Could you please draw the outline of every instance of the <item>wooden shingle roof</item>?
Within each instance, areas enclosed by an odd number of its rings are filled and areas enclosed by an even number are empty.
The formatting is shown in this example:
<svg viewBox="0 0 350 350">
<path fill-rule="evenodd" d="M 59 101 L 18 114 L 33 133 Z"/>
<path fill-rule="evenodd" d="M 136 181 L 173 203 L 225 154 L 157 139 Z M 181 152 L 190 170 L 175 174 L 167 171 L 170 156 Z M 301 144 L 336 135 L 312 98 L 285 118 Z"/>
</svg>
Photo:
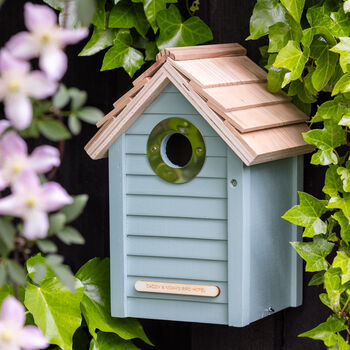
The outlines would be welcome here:
<svg viewBox="0 0 350 350">
<path fill-rule="evenodd" d="M 283 92 L 273 94 L 267 91 L 266 72 L 247 57 L 245 49 L 237 43 L 165 49 L 157 55 L 157 61 L 133 82 L 134 87 L 114 103 L 114 109 L 103 118 L 97 125 L 100 129 L 84 148 L 92 159 L 98 159 L 104 157 L 112 143 L 131 126 L 143 112 L 158 96 L 168 83 L 172 82 L 184 96 L 241 159 L 247 166 L 311 152 L 314 149 L 303 140 L 302 133 L 309 130 L 305 122 L 308 118 L 305 114 L 292 104 L 290 97 Z"/>
</svg>

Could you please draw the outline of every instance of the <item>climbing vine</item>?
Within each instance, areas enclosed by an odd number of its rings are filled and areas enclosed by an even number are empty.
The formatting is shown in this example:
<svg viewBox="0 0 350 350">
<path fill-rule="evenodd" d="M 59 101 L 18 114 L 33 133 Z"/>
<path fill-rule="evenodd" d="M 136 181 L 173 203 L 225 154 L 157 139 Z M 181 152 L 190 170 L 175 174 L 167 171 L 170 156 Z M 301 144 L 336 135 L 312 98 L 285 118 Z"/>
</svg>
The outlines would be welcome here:
<svg viewBox="0 0 350 350">
<path fill-rule="evenodd" d="M 292 242 L 293 247 L 306 262 L 305 270 L 314 273 L 309 285 L 323 285 L 324 291 L 320 296 L 321 302 L 333 311 L 330 317 L 315 328 L 299 335 L 323 341 L 326 347 L 332 349 L 350 349 L 350 184 L 350 168 L 348 136 L 350 121 L 350 1 L 334 0 L 257 0 L 250 22 L 250 39 L 254 40 L 268 35 L 268 45 L 261 48 L 268 75 L 268 88 L 272 93 L 284 89 L 293 99 L 294 103 L 312 117 L 310 123 L 312 130 L 303 134 L 305 141 L 315 146 L 316 150 L 310 159 L 313 165 L 327 167 L 323 186 L 324 199 L 318 199 L 307 193 L 299 192 L 300 204 L 290 209 L 283 217 L 294 224 L 304 227 L 304 242 Z"/>
<path fill-rule="evenodd" d="M 195 14 L 199 8 L 199 0 L 193 1 L 191 5 L 186 1 L 186 6 L 189 18 L 184 20 L 176 4 L 178 0 L 43 0 L 48 4 L 60 12 L 60 22 L 66 21 L 72 27 L 87 25 L 92 21 L 93 31 L 89 41 L 81 52 L 80 56 L 90 56 L 108 48 L 104 56 L 101 71 L 123 67 L 130 77 L 148 61 L 154 61 L 159 50 L 168 47 L 197 45 L 212 40 L 212 33 L 208 26 Z"/>
</svg>

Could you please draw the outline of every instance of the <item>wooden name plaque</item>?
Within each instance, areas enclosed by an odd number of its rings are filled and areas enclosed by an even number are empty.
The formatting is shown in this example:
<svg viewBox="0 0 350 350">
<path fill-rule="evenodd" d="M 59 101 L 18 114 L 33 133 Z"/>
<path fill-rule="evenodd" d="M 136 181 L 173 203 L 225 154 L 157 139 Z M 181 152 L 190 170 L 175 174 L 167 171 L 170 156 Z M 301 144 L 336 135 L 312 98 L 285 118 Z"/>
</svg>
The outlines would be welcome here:
<svg viewBox="0 0 350 350">
<path fill-rule="evenodd" d="M 140 280 L 135 282 L 135 289 L 140 292 L 159 293 L 169 294 L 188 295 L 210 297 L 217 297 L 220 293 L 219 287 L 210 285 L 188 284 L 166 282 L 150 281 L 144 281 Z"/>
</svg>

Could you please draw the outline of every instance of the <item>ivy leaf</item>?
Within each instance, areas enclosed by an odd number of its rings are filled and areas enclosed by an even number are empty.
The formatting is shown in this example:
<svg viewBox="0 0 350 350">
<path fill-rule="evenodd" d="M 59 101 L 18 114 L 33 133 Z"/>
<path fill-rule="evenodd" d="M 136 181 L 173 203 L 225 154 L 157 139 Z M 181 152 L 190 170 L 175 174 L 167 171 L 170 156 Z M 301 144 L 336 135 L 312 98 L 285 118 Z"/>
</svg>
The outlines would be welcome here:
<svg viewBox="0 0 350 350">
<path fill-rule="evenodd" d="M 350 241 L 350 226 L 349 221 L 345 216 L 342 211 L 337 211 L 332 217 L 337 220 L 341 228 L 340 232 L 342 240 L 344 240 L 346 243 L 347 245 Z"/>
<path fill-rule="evenodd" d="M 309 272 L 313 272 L 318 271 L 327 270 L 329 265 L 325 258 L 330 254 L 333 248 L 334 244 L 327 241 L 327 240 L 320 237 L 316 236 L 312 242 L 291 242 L 292 246 L 296 249 L 297 253 L 306 261 L 306 265 L 305 270 Z"/>
<path fill-rule="evenodd" d="M 326 206 L 327 202 L 326 200 L 320 200 L 316 198 L 309 194 L 303 192 L 299 192 L 300 204 L 295 206 L 286 212 L 282 217 L 282 218 L 300 226 L 305 227 L 305 230 L 303 234 L 304 237 L 312 237 L 319 234 L 325 234 L 327 230 L 327 226 L 320 218 L 327 210 Z"/>
<path fill-rule="evenodd" d="M 349 67 L 348 66 L 350 63 L 350 38 L 348 37 L 341 37 L 339 43 L 330 49 L 333 52 L 339 53 L 340 55 L 340 60 L 339 62 L 342 68 L 345 73 L 349 71 Z"/>
<path fill-rule="evenodd" d="M 95 54 L 103 50 L 108 47 L 113 45 L 113 42 L 115 38 L 116 32 L 116 31 L 111 29 L 103 30 L 96 27 L 95 27 L 92 35 L 90 39 L 83 49 L 79 54 L 79 56 L 90 56 Z"/>
<path fill-rule="evenodd" d="M 350 346 L 340 334 L 338 334 L 337 337 L 337 347 L 331 349 L 346 350 L 350 350 Z"/>
<path fill-rule="evenodd" d="M 333 165 L 330 165 L 326 172 L 325 179 L 325 185 L 322 190 L 324 193 L 329 195 L 332 197 L 336 197 L 343 188 L 342 186 L 342 182 L 337 172 L 338 167 Z"/>
<path fill-rule="evenodd" d="M 95 339 L 97 338 L 96 329 L 106 332 L 115 333 L 123 339 L 128 340 L 135 338 L 139 338 L 147 343 L 152 345 L 143 330 L 141 325 L 136 319 L 126 318 L 112 318 L 110 314 L 110 280 L 109 259 L 104 259 L 94 258 L 80 268 L 75 276 L 81 281 L 85 288 L 84 295 L 81 304 L 81 309 L 88 326 L 90 332 Z"/>
<path fill-rule="evenodd" d="M 157 15 L 158 13 L 166 8 L 167 3 L 175 3 L 178 1 L 176 0 L 132 0 L 133 2 L 138 3 L 143 3 L 145 15 L 146 15 L 147 19 L 151 26 L 154 32 L 155 33 L 156 33 L 158 29 L 157 20 Z"/>
<path fill-rule="evenodd" d="M 345 133 L 342 127 L 335 123 L 326 121 L 323 129 L 317 129 L 311 130 L 306 133 L 303 133 L 304 140 L 309 144 L 317 146 L 320 149 L 312 156 L 311 163 L 314 164 L 319 164 L 323 165 L 336 164 L 338 163 L 338 158 L 334 150 L 336 148 L 346 143 L 346 138 Z"/>
<path fill-rule="evenodd" d="M 345 13 L 346 13 L 350 12 L 350 0 L 345 0 L 344 3 L 343 8 Z"/>
<path fill-rule="evenodd" d="M 112 333 L 108 333 L 102 332 L 101 331 L 97 333 L 97 339 L 92 339 L 90 345 L 89 350 L 112 350 L 116 349 L 129 350 L 135 350 L 140 349 L 134 345 L 130 340 L 125 340 L 121 338 L 117 335 Z"/>
<path fill-rule="evenodd" d="M 268 34 L 270 27 L 274 24 L 278 22 L 286 22 L 286 10 L 284 6 L 277 0 L 258 0 L 254 8 L 253 13 L 250 20 L 250 35 L 246 40 L 255 40 L 259 38 Z"/>
<path fill-rule="evenodd" d="M 287 70 L 283 68 L 277 68 L 273 66 L 273 64 L 277 55 L 278 54 L 270 54 L 268 58 L 267 66 L 265 68 L 269 69 L 268 70 L 267 78 L 268 82 L 268 90 L 273 93 L 277 93 L 281 90 L 284 77 L 288 70 Z"/>
<path fill-rule="evenodd" d="M 343 212 L 346 218 L 350 221 L 350 193 L 344 193 L 343 197 L 342 198 L 338 197 L 333 197 L 329 200 L 328 207 L 329 208 L 334 208 L 341 209 Z"/>
<path fill-rule="evenodd" d="M 339 318 L 335 315 L 331 315 L 326 322 L 322 323 L 313 329 L 307 332 L 300 334 L 299 337 L 307 337 L 318 340 L 322 340 L 327 347 L 334 345 L 337 341 L 337 335 L 336 333 L 346 329 L 345 320 Z"/>
<path fill-rule="evenodd" d="M 337 251 L 337 255 L 334 259 L 333 263 L 333 267 L 338 267 L 341 269 L 342 273 L 342 283 L 344 284 L 350 281 L 350 257 L 343 251 Z"/>
<path fill-rule="evenodd" d="M 159 36 L 157 40 L 157 45 L 159 49 L 163 49 L 167 47 L 184 46 L 188 46 L 200 44 L 212 40 L 213 36 L 209 27 L 197 16 L 193 16 L 182 23 L 182 18 L 179 10 L 175 5 L 171 5 L 168 9 L 158 12 L 157 20 L 160 30 Z"/>
<path fill-rule="evenodd" d="M 309 56 L 309 50 L 307 47 L 303 53 L 300 48 L 300 44 L 296 41 L 290 40 L 287 45 L 283 48 L 281 50 L 278 54 L 274 63 L 275 67 L 288 69 L 290 72 L 285 75 L 284 81 L 282 87 L 288 84 L 290 81 L 298 79 L 301 75 L 304 69 L 305 65 L 308 60 Z"/>
<path fill-rule="evenodd" d="M 26 262 L 26 268 L 28 272 L 28 277 L 34 281 L 34 282 L 39 284 L 46 278 L 53 278 L 55 277 L 54 273 L 46 264 L 46 258 L 40 253 L 39 253 L 29 258 Z"/>
<path fill-rule="evenodd" d="M 342 293 L 344 292 L 345 288 L 341 283 L 341 277 L 340 279 L 341 270 L 337 268 L 330 268 L 325 272 L 324 277 L 324 283 L 332 308 L 335 312 L 340 310 L 341 309 L 340 304 L 340 298 Z"/>
<path fill-rule="evenodd" d="M 36 324 L 41 330 L 51 344 L 55 344 L 66 350 L 71 350 L 72 346 L 73 336 L 77 328 L 80 326 L 82 319 L 80 308 L 80 304 L 83 294 L 84 288 L 80 282 L 76 280 L 76 290 L 75 294 L 72 293 L 59 282 L 57 278 L 51 278 L 43 281 L 43 283 L 39 286 L 29 283 L 26 288 L 24 304 L 33 316 Z M 67 317 L 67 311 L 69 311 L 69 317 Z"/>
<path fill-rule="evenodd" d="M 345 93 L 350 92 L 350 73 L 347 73 L 341 77 L 337 82 L 334 87 L 332 92 L 332 96 L 336 95 L 340 93 Z"/>
<path fill-rule="evenodd" d="M 286 46 L 289 40 L 301 41 L 302 35 L 302 31 L 300 26 L 292 19 L 287 22 L 278 22 L 273 25 L 269 28 L 269 43 L 268 52 L 279 52 L 282 48 Z"/>
<path fill-rule="evenodd" d="M 308 286 L 313 286 L 320 285 L 324 283 L 324 277 L 325 271 L 322 271 L 315 273 L 312 277 L 308 284 Z"/>
<path fill-rule="evenodd" d="M 96 0 L 96 9 L 95 14 L 92 20 L 93 25 L 94 23 L 95 29 L 101 29 L 103 30 L 106 29 L 106 12 L 105 10 L 106 0 Z"/>
<path fill-rule="evenodd" d="M 131 78 L 137 70 L 144 64 L 143 54 L 139 51 L 130 46 L 132 43 L 132 38 L 129 30 L 128 30 L 118 32 L 114 41 L 114 46 L 108 50 L 104 58 L 102 67 L 101 71 L 113 69 L 123 67 Z"/>
<path fill-rule="evenodd" d="M 341 180 L 343 185 L 343 188 L 345 192 L 350 192 L 350 161 L 347 161 L 346 166 L 346 168 L 342 167 L 339 167 L 337 170 L 337 174 L 340 175 Z"/>
<path fill-rule="evenodd" d="M 298 24 L 300 21 L 301 17 L 305 3 L 305 0 L 281 0 L 281 2 L 292 16 Z"/>
<path fill-rule="evenodd" d="M 88 27 L 95 15 L 96 9 L 96 4 L 95 0 L 75 0 L 76 4 L 76 11 L 78 19 L 82 25 L 83 26 Z"/>
<path fill-rule="evenodd" d="M 65 125 L 61 123 L 58 121 L 51 119 L 44 119 L 46 120 L 41 120 L 38 122 L 38 126 L 40 131 L 45 137 L 51 141 L 56 141 L 65 140 L 71 138 L 71 135 Z"/>
<path fill-rule="evenodd" d="M 145 60 L 148 61 L 152 61 L 156 60 L 156 55 L 157 55 L 159 51 L 155 41 L 147 41 L 145 45 Z"/>
<path fill-rule="evenodd" d="M 127 28 L 125 29 L 135 28 L 141 36 L 145 37 L 146 34 L 149 28 L 149 24 L 146 18 L 141 4 L 131 3 L 127 1 L 121 1 L 116 5 L 115 5 L 111 11 L 109 18 L 109 27 L 112 28 Z"/>
<path fill-rule="evenodd" d="M 315 40 L 311 46 L 311 55 L 315 58 L 316 68 L 312 75 L 312 83 L 314 88 L 318 91 L 322 90 L 328 82 L 334 73 L 338 59 L 338 56 L 334 53 L 329 51 L 330 47 L 327 42 L 323 37 L 320 37 Z"/>
<path fill-rule="evenodd" d="M 318 109 L 316 115 L 312 118 L 311 122 L 318 122 L 326 120 L 331 120 L 335 123 L 338 123 L 341 119 L 346 110 L 346 108 L 343 103 L 342 98 L 341 96 L 337 96 L 334 100 L 327 101 L 322 104 Z"/>
</svg>

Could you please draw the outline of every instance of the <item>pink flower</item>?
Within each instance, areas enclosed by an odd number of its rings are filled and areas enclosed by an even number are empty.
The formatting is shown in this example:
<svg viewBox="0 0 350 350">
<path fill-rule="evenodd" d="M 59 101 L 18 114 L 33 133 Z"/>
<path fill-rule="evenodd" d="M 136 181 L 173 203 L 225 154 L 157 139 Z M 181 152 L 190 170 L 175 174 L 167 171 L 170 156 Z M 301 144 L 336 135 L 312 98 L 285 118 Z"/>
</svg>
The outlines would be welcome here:
<svg viewBox="0 0 350 350">
<path fill-rule="evenodd" d="M 6 129 L 10 127 L 10 125 L 11 125 L 9 121 L 5 120 L 0 120 L 0 137 L 3 134 Z"/>
<path fill-rule="evenodd" d="M 25 314 L 25 310 L 22 304 L 17 299 L 12 296 L 8 296 L 2 303 L 0 323 L 0 349 L 5 350 L 34 350 L 47 348 L 49 344 L 43 335 L 40 329 L 34 326 L 24 326 L 26 317 Z"/>
<path fill-rule="evenodd" d="M 30 72 L 30 65 L 26 62 L 20 60 L 14 57 L 6 50 L 0 50 L 0 99 L 5 103 L 5 115 L 17 129 L 23 129 L 29 126 L 32 119 L 32 106 L 30 97 L 41 99 L 45 98 L 53 94 L 57 88 L 57 83 L 48 79 L 45 74 L 39 71 L 34 71 Z"/>
<path fill-rule="evenodd" d="M 27 146 L 24 140 L 13 131 L 10 131 L 3 136 L 0 140 L 0 190 L 2 190 L 9 185 L 14 183 L 22 172 L 29 170 L 36 173 L 46 173 L 54 167 L 60 165 L 60 158 L 58 150 L 54 147 L 45 145 L 35 148 L 30 156 L 27 155 Z"/>
<path fill-rule="evenodd" d="M 72 199 L 62 187 L 58 183 L 50 182 L 41 185 L 37 175 L 30 171 L 24 171 L 18 176 L 17 181 L 11 186 L 12 194 L 4 198 L 0 199 L 0 215 L 9 215 L 22 218 L 24 222 L 24 227 L 23 234 L 27 239 L 32 240 L 45 237 L 49 228 L 48 213 L 59 209 L 63 206 L 72 203 Z"/>
<path fill-rule="evenodd" d="M 57 80 L 61 79 L 65 72 L 67 67 L 67 57 L 62 49 L 68 44 L 73 44 L 78 42 L 88 35 L 88 28 L 70 29 L 64 29 L 57 26 L 57 17 L 54 11 L 45 5 L 35 5 L 31 3 L 26 3 L 24 11 L 26 28 L 31 32 L 21 32 L 11 38 L 6 47 L 11 51 L 13 55 L 22 59 L 31 59 L 36 57 L 40 57 L 39 64 L 40 68 L 51 78 Z"/>
</svg>

